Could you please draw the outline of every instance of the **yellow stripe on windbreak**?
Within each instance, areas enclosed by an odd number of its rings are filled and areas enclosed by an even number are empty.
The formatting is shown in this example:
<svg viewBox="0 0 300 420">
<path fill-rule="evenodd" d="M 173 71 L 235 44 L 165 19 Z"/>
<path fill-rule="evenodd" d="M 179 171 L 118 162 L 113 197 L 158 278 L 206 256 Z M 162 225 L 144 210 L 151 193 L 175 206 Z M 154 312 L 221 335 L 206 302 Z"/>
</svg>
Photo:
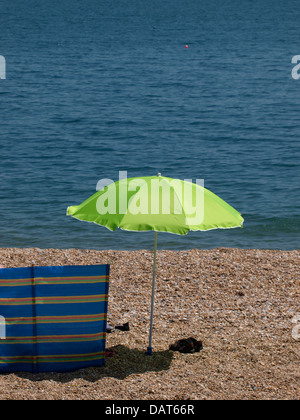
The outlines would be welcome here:
<svg viewBox="0 0 300 420">
<path fill-rule="evenodd" d="M 76 342 L 89 342 L 94 341 L 105 340 L 106 336 L 106 333 L 102 332 L 100 333 L 91 334 L 69 335 L 61 335 L 39 336 L 33 336 L 15 337 L 11 337 L 7 336 L 4 340 L 0 340 L 0 347 L 2 343 L 3 344 L 7 345 L 7 344 L 11 345 L 16 344 L 31 344 L 36 343 L 40 344 L 45 343 L 53 343 Z"/>
<path fill-rule="evenodd" d="M 39 297 L 31 298 L 33 297 L 23 298 L 4 298 L 0 299 L 0 305 L 9 306 L 31 305 L 34 304 L 58 304 L 69 303 L 69 304 L 76 303 L 90 303 L 108 301 L 108 294 L 102 294 L 100 295 L 94 295 L 72 296 L 67 296 Z"/>
<path fill-rule="evenodd" d="M 4 279 L 0 280 L 0 287 L 9 287 L 24 286 L 28 286 L 33 284 L 33 279 L 35 285 L 42 284 L 47 284 L 51 285 L 58 284 L 77 284 L 100 283 L 109 282 L 109 276 L 105 275 L 101 276 L 75 276 L 69 277 L 71 276 L 61 277 L 39 277 L 32 279 L 33 278 L 15 279 Z"/>
<path fill-rule="evenodd" d="M 61 363 L 91 361 L 105 358 L 105 352 L 103 351 L 101 352 L 87 354 L 65 355 L 53 355 L 35 356 L 37 357 L 24 355 L 25 356 L 4 356 L 0 358 L 0 364 L 19 363 L 28 363 L 32 364 L 41 363 Z"/>
<path fill-rule="evenodd" d="M 96 322 L 103 321 L 107 319 L 107 313 L 101 313 L 99 314 L 90 314 L 58 316 L 38 316 L 34 318 L 32 317 L 13 317 L 5 319 L 7 325 L 29 325 L 33 323 L 38 324 L 45 324 L 52 323 L 50 324 L 61 323 L 77 323 Z"/>
</svg>

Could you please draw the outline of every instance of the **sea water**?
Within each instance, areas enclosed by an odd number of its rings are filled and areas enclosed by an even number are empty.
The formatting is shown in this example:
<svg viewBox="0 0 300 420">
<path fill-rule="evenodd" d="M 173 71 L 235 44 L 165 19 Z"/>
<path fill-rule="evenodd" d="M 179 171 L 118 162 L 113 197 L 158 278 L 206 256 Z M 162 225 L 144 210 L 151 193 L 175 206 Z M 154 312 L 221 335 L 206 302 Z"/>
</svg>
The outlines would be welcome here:
<svg viewBox="0 0 300 420">
<path fill-rule="evenodd" d="M 76 2 L 69 0 L 16 0 L 0 2 L 0 54 L 5 60 L 5 78 L 0 78 L 0 247 L 127 249 L 152 248 L 154 233 L 111 232 L 105 228 L 66 217 L 66 207 L 79 204 L 95 192 L 98 181 L 104 178 L 118 179 L 119 171 L 127 171 L 129 177 L 155 175 L 159 172 L 165 176 L 184 179 L 204 179 L 204 185 L 241 212 L 245 220 L 244 228 L 190 233 L 184 237 L 165 233 L 159 235 L 159 248 L 171 249 L 233 247 L 289 250 L 299 248 L 300 220 L 299 185 L 300 81 L 292 77 L 293 57 L 300 54 L 299 37 L 300 3 L 296 0 L 230 0 L 163 0 L 91 0 Z"/>
</svg>

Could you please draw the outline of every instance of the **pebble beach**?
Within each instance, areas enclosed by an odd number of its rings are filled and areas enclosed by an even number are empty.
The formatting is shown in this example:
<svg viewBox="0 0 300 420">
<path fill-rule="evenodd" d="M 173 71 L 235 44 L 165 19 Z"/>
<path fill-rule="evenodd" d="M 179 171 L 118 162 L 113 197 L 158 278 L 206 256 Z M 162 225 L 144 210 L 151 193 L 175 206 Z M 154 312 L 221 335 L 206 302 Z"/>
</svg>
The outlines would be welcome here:
<svg viewBox="0 0 300 420">
<path fill-rule="evenodd" d="M 131 251 L 102 251 L 73 249 L 1 248 L 0 253 L 0 264 L 5 268 L 26 266 L 110 264 L 111 268 L 108 309 L 108 322 L 112 329 L 106 338 L 106 348 L 110 350 L 103 367 L 93 367 L 69 373 L 48 373 L 34 374 L 21 372 L 10 374 L 0 374 L 0 400 L 9 400 L 217 400 L 221 399 L 278 400 L 298 400 L 300 396 L 300 349 L 298 337 L 293 334 L 295 330 L 295 318 L 300 312 L 299 304 L 300 290 L 300 251 L 260 250 L 252 249 L 219 248 L 211 250 L 158 251 L 153 334 L 153 356 L 144 356 L 148 341 L 153 259 L 153 253 L 147 250 Z M 169 350 L 169 346 L 177 340 L 189 337 L 202 341 L 204 349 L 195 353 L 181 353 Z M 128 322 L 130 327 L 129 331 L 121 331 L 113 327 Z"/>
</svg>

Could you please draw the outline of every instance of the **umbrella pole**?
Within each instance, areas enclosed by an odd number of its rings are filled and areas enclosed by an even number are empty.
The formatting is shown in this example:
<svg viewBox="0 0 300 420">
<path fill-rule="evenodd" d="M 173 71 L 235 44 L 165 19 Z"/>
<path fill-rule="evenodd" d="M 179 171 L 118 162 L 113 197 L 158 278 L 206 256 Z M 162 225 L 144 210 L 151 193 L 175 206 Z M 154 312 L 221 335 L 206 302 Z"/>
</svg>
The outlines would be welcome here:
<svg viewBox="0 0 300 420">
<path fill-rule="evenodd" d="M 154 252 L 153 272 L 152 288 L 151 307 L 150 321 L 149 340 L 149 345 L 147 348 L 147 355 L 152 355 L 152 345 L 151 347 L 152 341 L 152 336 L 153 318 L 154 302 L 155 284 L 155 280 L 157 268 L 156 263 L 157 242 L 157 232 L 155 232 Z"/>
</svg>

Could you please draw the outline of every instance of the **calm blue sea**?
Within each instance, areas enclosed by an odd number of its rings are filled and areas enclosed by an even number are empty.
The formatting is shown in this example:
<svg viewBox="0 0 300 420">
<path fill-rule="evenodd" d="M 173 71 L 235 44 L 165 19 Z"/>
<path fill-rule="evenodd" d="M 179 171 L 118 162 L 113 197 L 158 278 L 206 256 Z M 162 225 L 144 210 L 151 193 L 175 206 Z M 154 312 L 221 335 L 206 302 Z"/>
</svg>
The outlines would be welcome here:
<svg viewBox="0 0 300 420">
<path fill-rule="evenodd" d="M 80 203 L 95 192 L 98 180 L 105 178 L 118 179 L 119 171 L 127 171 L 129 177 L 162 174 L 166 176 L 185 179 L 204 179 L 205 186 L 241 212 L 245 219 L 244 228 L 190 233 L 184 237 L 168 234 L 159 234 L 159 247 L 166 249 L 233 247 L 269 249 L 299 249 L 300 215 L 299 137 L 300 133 L 300 81 L 292 78 L 292 57 L 300 54 L 299 34 L 300 4 L 298 0 L 129 0 L 25 0 L 0 0 L 0 55 L 6 58 L 6 79 L 0 79 L 0 247 L 127 249 L 152 248 L 154 232 L 143 233 L 115 232 L 65 216 L 67 206 Z"/>
</svg>

